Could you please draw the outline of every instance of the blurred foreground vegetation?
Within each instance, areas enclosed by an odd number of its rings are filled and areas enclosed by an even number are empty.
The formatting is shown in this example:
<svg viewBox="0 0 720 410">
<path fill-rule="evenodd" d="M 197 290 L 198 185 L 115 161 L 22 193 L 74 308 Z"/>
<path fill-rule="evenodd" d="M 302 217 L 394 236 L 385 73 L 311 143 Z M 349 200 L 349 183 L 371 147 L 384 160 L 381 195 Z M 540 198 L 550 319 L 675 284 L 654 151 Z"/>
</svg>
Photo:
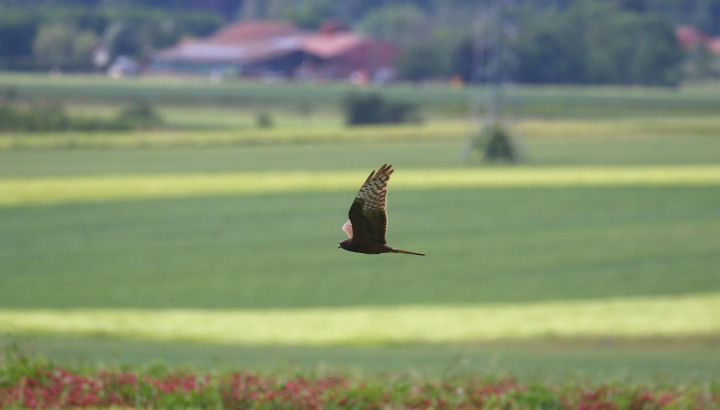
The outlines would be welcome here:
<svg viewBox="0 0 720 410">
<path fill-rule="evenodd" d="M 499 405 L 515 408 L 571 409 L 580 408 L 634 408 L 675 409 L 716 408 L 719 396 L 717 380 L 703 383 L 685 383 L 678 387 L 665 383 L 630 383 L 626 381 L 594 382 L 584 379 L 549 381 L 520 382 L 513 376 L 465 374 L 452 372 L 439 378 L 420 374 L 393 374 L 378 376 L 343 375 L 323 369 L 307 372 L 292 369 L 281 372 L 227 371 L 198 371 L 187 368 L 171 368 L 159 363 L 141 367 L 125 366 L 118 368 L 70 368 L 47 361 L 40 357 L 28 357 L 11 348 L 0 362 L 0 406 L 12 408 L 56 407 L 61 408 L 215 408 L 237 409 L 316 408 L 332 409 L 349 408 L 378 409 L 393 406 L 422 409 L 471 409 Z"/>
</svg>

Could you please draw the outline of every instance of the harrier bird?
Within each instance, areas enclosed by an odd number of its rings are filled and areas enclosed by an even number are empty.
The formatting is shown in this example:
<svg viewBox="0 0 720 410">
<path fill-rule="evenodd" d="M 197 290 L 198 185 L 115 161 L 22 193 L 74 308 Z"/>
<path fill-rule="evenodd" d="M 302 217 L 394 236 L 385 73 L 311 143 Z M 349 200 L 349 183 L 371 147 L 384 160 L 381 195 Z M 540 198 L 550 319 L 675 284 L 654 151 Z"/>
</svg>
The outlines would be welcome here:
<svg viewBox="0 0 720 410">
<path fill-rule="evenodd" d="M 386 245 L 387 216 L 386 211 L 387 184 L 390 176 L 394 171 L 390 165 L 385 164 L 377 172 L 373 171 L 359 190 L 349 211 L 349 219 L 342 228 L 350 238 L 341 241 L 338 247 L 349 251 L 368 254 L 395 253 L 401 253 L 425 256 L 425 254 L 396 249 Z"/>
</svg>

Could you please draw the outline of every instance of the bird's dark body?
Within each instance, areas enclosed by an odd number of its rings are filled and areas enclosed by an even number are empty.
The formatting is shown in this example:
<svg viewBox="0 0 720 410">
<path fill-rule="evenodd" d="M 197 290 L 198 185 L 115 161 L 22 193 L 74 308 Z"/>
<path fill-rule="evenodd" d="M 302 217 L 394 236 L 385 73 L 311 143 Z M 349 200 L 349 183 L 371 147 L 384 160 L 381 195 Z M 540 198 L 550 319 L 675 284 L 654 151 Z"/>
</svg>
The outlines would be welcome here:
<svg viewBox="0 0 720 410">
<path fill-rule="evenodd" d="M 340 242 L 338 247 L 352 252 L 368 254 L 401 253 L 424 256 L 424 254 L 397 249 L 386 245 L 387 216 L 386 209 L 387 183 L 391 174 L 395 171 L 389 165 L 385 164 L 376 172 L 372 172 L 360 189 L 349 211 L 349 221 L 343 226 L 343 230 L 348 234 L 349 238 Z"/>
<path fill-rule="evenodd" d="M 353 252 L 368 254 L 373 254 L 390 253 L 394 251 L 394 249 L 384 244 L 380 243 L 376 241 L 364 241 L 359 247 L 357 241 L 353 241 L 352 239 L 348 238 L 341 241 L 339 245 L 343 249 Z"/>
</svg>

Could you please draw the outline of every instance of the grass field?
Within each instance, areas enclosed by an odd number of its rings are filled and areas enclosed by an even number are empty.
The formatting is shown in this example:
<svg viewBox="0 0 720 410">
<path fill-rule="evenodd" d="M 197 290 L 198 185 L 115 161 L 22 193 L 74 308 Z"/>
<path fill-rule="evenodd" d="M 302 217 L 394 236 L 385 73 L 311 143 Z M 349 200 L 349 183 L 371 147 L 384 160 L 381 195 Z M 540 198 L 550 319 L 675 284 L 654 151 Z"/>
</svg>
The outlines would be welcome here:
<svg viewBox="0 0 720 410">
<path fill-rule="evenodd" d="M 361 142 L 387 143 L 393 141 L 451 141 L 458 144 L 472 129 L 467 124 L 467 105 L 472 95 L 484 100 L 488 89 L 481 87 L 467 87 L 457 91 L 442 84 L 415 86 L 404 84 L 362 88 L 340 83 L 322 84 L 285 83 L 277 84 L 243 81 L 214 84 L 199 78 L 146 78 L 113 80 L 98 76 L 55 76 L 0 73 L 0 89 L 10 87 L 17 91 L 20 101 L 65 102 L 69 112 L 74 115 L 114 118 L 122 108 L 140 99 L 151 102 L 166 122 L 160 129 L 129 132 L 85 132 L 0 134 L 0 149 L 33 148 L 213 146 L 272 144 L 305 144 Z M 509 90 L 513 133 L 527 142 L 531 161 L 538 152 L 532 145 L 540 144 L 539 149 L 557 144 L 545 140 L 596 140 L 618 139 L 629 143 L 663 137 L 696 139 L 717 136 L 720 132 L 720 98 L 713 87 L 692 86 L 675 89 L 604 87 L 582 87 L 520 86 Z M 394 126 L 344 127 L 342 100 L 348 92 L 364 92 L 379 92 L 389 99 L 417 103 L 425 121 L 421 124 Z M 262 112 L 272 117 L 274 128 L 257 128 L 257 115 Z"/>
<path fill-rule="evenodd" d="M 525 158 L 518 166 L 461 163 L 458 159 L 466 126 L 453 111 L 471 92 L 440 87 L 387 87 L 388 96 L 427 99 L 422 108 L 434 113 L 423 126 L 344 128 L 331 109 L 323 108 L 306 128 L 300 115 L 267 131 L 247 123 L 254 108 L 241 106 L 247 96 L 287 114 L 302 97 L 328 106 L 350 89 L 339 84 L 325 86 L 240 83 L 219 87 L 202 82 L 133 80 L 117 82 L 95 78 L 0 75 L 0 84 L 13 83 L 24 95 L 69 96 L 75 110 L 97 101 L 99 111 L 108 109 L 108 99 L 141 94 L 158 103 L 170 120 L 171 129 L 111 134 L 0 134 L 0 334 L 64 360 L 147 362 L 152 359 L 212 365 L 214 357 L 231 357 L 237 365 L 276 366 L 295 361 L 311 367 L 319 363 L 382 370 L 433 368 L 437 372 L 465 359 L 473 361 L 470 371 L 517 372 L 527 375 L 584 371 L 613 376 L 671 374 L 687 376 L 717 374 L 720 243 L 720 121 L 709 114 L 720 107 L 720 94 L 708 89 L 520 88 L 527 115 L 515 122 Z M 369 171 L 389 161 L 397 170 L 390 183 L 388 244 L 429 254 L 425 259 L 398 255 L 364 256 L 336 249 L 351 200 Z M 197 112 L 208 116 L 194 121 L 191 105 L 173 105 L 171 99 L 183 97 L 189 104 L 208 103 Z M 342 343 L 346 346 L 301 346 L 297 344 Z"/>
<path fill-rule="evenodd" d="M 718 265 L 720 220 L 717 213 L 720 191 L 717 187 L 609 187 L 600 188 L 501 188 L 466 190 L 400 190 L 391 193 L 389 244 L 429 253 L 425 259 L 393 256 L 366 257 L 335 249 L 354 189 L 344 193 L 311 193 L 166 199 L 162 200 L 6 208 L 0 210 L 1 258 L 5 285 L 0 290 L 1 307 L 146 307 L 250 308 L 395 304 L 511 302 L 641 295 L 664 295 L 716 291 L 720 286 L 714 267 Z"/>
<path fill-rule="evenodd" d="M 160 104 L 189 105 L 214 105 L 256 109 L 260 107 L 295 110 L 309 102 L 319 107 L 335 106 L 351 91 L 376 91 L 391 99 L 418 103 L 433 110 L 447 111 L 464 114 L 470 97 L 474 94 L 485 95 L 490 89 L 467 87 L 459 90 L 453 89 L 444 84 L 411 85 L 405 84 L 360 88 L 344 83 L 311 84 L 297 83 L 281 83 L 271 84 L 243 81 L 215 84 L 200 78 L 146 78 L 114 80 L 99 76 L 72 76 L 53 77 L 35 74 L 0 74 L 0 86 L 13 86 L 23 95 L 79 102 L 108 103 L 131 102 L 140 98 Z M 678 89 L 670 88 L 617 87 L 527 86 L 516 87 L 508 91 L 508 101 L 520 107 L 523 116 L 564 116 L 587 118 L 615 118 L 640 116 L 669 116 L 698 115 L 715 116 L 720 106 L 720 98 L 712 87 L 700 85 Z"/>
</svg>

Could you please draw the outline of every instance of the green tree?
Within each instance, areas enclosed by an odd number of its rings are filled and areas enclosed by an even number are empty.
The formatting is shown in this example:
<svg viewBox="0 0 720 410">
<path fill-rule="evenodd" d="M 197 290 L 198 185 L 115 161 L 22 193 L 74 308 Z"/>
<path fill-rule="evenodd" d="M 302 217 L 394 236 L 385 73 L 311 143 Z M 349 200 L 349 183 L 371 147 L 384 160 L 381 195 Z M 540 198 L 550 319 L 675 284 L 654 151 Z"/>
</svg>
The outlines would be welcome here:
<svg viewBox="0 0 720 410">
<path fill-rule="evenodd" d="M 583 39 L 584 23 L 578 16 L 554 9 L 541 11 L 531 7 L 527 7 L 521 13 L 521 28 L 517 43 L 514 48 L 519 60 L 518 81 L 534 83 L 581 83 L 586 81 L 586 50 Z"/>
<path fill-rule="evenodd" d="M 681 65 L 685 57 L 684 53 L 677 42 L 672 25 L 657 16 L 645 16 L 641 27 L 644 34 L 638 43 L 630 65 L 630 71 L 634 82 L 649 85 L 677 85 L 681 79 Z"/>
<path fill-rule="evenodd" d="M 630 62 L 637 47 L 638 35 L 641 31 L 638 26 L 642 23 L 638 13 L 624 11 L 615 4 L 595 1 L 585 1 L 578 3 L 578 10 L 573 9 L 572 11 L 585 27 L 583 39 L 584 46 L 587 51 L 586 58 L 587 81 L 594 84 L 613 83 L 630 83 L 632 79 L 629 72 Z"/>
<path fill-rule="evenodd" d="M 720 0 L 696 0 L 693 15 L 690 22 L 700 28 L 704 31 L 713 35 L 720 35 Z"/>
<path fill-rule="evenodd" d="M 153 48 L 163 48 L 171 46 L 178 42 L 182 35 L 181 27 L 177 19 L 167 16 L 158 16 L 143 24 L 144 26 L 143 30 L 147 35 L 148 41 Z"/>
<path fill-rule="evenodd" d="M 33 63 L 33 45 L 40 19 L 39 13 L 29 10 L 13 8 L 2 8 L 0 11 L 0 68 L 18 69 L 22 68 L 27 69 L 32 67 Z"/>
<path fill-rule="evenodd" d="M 285 8 L 284 12 L 285 18 L 289 19 L 302 28 L 311 29 L 316 29 L 320 27 L 324 21 L 334 16 L 334 2 L 331 0 L 318 0 L 316 1 L 299 2 L 293 7 Z"/>
<path fill-rule="evenodd" d="M 442 63 L 441 54 L 439 50 L 428 43 L 407 48 L 401 55 L 398 60 L 397 67 L 398 73 L 401 78 L 413 81 L 418 81 L 430 78 L 435 78 L 444 75 L 446 71 Z"/>
<path fill-rule="evenodd" d="M 98 42 L 99 38 L 92 31 L 84 30 L 76 33 L 73 46 L 73 54 L 74 64 L 79 68 L 91 68 L 94 49 Z"/>
<path fill-rule="evenodd" d="M 467 83 L 472 82 L 476 79 L 476 60 L 478 52 L 477 52 L 475 43 L 469 36 L 463 39 L 454 47 L 451 58 L 450 69 L 451 75 L 456 75 L 461 77 L 463 81 Z"/>
<path fill-rule="evenodd" d="M 124 55 L 129 57 L 138 58 L 142 58 L 146 56 L 150 49 L 149 40 L 140 23 L 136 21 L 131 23 L 130 21 L 117 20 L 108 26 L 103 36 L 103 40 L 109 51 L 111 57 L 111 61 L 118 56 Z"/>
<path fill-rule="evenodd" d="M 403 46 L 415 46 L 428 43 L 433 40 L 433 24 L 431 19 L 427 13 L 422 9 L 416 6 L 410 5 L 397 5 L 377 8 L 367 13 L 358 26 L 360 31 L 369 35 L 397 43 Z"/>
<path fill-rule="evenodd" d="M 619 0 L 620 6 L 624 9 L 633 11 L 638 12 L 645 12 L 649 10 L 650 5 L 648 0 Z"/>
<path fill-rule="evenodd" d="M 53 23 L 53 24 L 41 26 L 35 40 L 33 47 L 34 56 L 39 66 L 46 68 L 55 67 L 65 69 L 73 69 L 91 67 L 91 61 L 92 49 L 98 38 L 90 31 L 78 31 L 74 26 L 64 23 Z"/>
<path fill-rule="evenodd" d="M 220 28 L 225 23 L 219 14 L 211 12 L 195 12 L 188 12 L 180 13 L 175 16 L 181 29 L 182 34 L 198 37 L 208 36 Z"/>
<path fill-rule="evenodd" d="M 683 54 L 675 38 L 673 26 L 669 21 L 654 13 L 641 13 L 623 8 L 617 3 L 594 0 L 579 0 L 565 9 L 552 9 L 538 13 L 534 7 L 525 11 L 523 29 L 516 47 L 520 62 L 519 81 L 530 82 L 615 84 L 673 85 L 678 83 Z"/>
</svg>

